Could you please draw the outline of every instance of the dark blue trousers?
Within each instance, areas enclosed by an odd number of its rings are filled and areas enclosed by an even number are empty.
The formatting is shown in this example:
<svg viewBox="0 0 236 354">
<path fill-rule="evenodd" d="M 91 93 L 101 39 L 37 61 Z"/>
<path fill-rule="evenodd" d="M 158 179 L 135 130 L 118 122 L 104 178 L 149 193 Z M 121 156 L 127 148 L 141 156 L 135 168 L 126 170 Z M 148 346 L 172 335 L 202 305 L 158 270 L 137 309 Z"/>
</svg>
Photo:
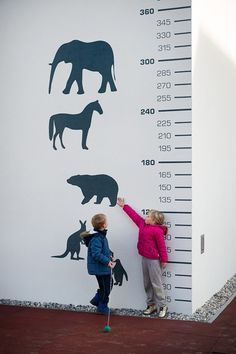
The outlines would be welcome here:
<svg viewBox="0 0 236 354">
<path fill-rule="evenodd" d="M 106 274 L 108 275 L 96 275 L 99 287 L 98 294 L 99 292 L 99 302 L 104 304 L 108 304 L 109 300 L 109 296 L 112 288 L 113 286 L 113 280 L 111 274 Z"/>
</svg>

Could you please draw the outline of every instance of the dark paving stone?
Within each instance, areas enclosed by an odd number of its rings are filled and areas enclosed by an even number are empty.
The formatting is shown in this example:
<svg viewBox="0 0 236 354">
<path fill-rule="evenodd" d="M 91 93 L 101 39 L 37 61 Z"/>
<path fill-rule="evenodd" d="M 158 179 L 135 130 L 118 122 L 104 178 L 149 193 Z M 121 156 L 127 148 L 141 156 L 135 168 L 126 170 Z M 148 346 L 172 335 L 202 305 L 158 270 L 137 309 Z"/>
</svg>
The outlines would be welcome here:
<svg viewBox="0 0 236 354">
<path fill-rule="evenodd" d="M 93 313 L 74 312 L 42 309 L 36 308 L 24 308 L 0 305 L 0 353 L 7 354 L 68 354 L 72 353 L 87 354 L 152 354 L 157 353 L 188 354 L 223 353 L 230 354 L 236 353 L 236 329 L 235 322 L 236 300 L 234 300 L 212 324 L 195 322 L 157 319 L 159 318 L 145 318 L 118 316 L 111 316 L 111 332 L 107 333 L 102 332 L 107 320 L 107 316 L 99 316 Z"/>
</svg>

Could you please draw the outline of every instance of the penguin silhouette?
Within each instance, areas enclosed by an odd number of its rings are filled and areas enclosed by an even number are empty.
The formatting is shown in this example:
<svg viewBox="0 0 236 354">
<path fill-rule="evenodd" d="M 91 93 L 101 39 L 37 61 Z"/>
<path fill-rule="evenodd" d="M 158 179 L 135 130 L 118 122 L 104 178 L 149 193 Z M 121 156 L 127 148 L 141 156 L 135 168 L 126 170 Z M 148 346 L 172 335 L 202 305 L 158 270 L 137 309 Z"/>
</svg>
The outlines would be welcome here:
<svg viewBox="0 0 236 354">
<path fill-rule="evenodd" d="M 128 282 L 128 276 L 119 259 L 116 259 L 115 262 L 116 263 L 115 267 L 114 267 L 112 272 L 115 280 L 114 285 L 117 285 L 122 286 L 123 280 L 123 276 L 125 276 L 125 277 Z"/>
</svg>

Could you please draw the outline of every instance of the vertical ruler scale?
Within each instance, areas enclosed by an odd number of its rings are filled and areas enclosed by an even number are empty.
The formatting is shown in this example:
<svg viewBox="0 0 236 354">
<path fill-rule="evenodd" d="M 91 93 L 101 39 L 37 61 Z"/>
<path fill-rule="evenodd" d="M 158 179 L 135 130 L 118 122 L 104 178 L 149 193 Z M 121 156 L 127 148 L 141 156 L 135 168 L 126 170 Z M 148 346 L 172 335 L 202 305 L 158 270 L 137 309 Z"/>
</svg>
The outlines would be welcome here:
<svg viewBox="0 0 236 354">
<path fill-rule="evenodd" d="M 165 213 L 169 231 L 166 237 L 166 243 L 170 262 L 163 274 L 163 281 L 169 309 L 176 312 L 191 313 L 192 303 L 192 283 L 191 279 L 192 273 L 192 247 L 191 236 L 192 220 L 191 216 L 192 206 L 192 196 L 191 151 L 192 147 L 191 118 L 191 0 L 157 0 L 147 2 L 145 6 L 140 12 L 140 16 L 148 17 L 156 31 L 148 34 L 156 37 L 155 50 L 152 50 L 153 56 L 140 62 L 141 66 L 146 67 L 155 66 L 155 87 L 150 87 L 150 92 L 155 92 L 155 100 L 151 107 L 141 110 L 141 116 L 155 118 L 155 129 L 150 133 L 156 135 L 157 145 L 152 147 L 155 154 L 155 159 L 142 161 L 142 163 L 154 167 L 156 172 L 156 185 L 152 187 L 156 192 L 156 206 Z M 142 209 L 144 215 L 148 209 Z"/>
</svg>

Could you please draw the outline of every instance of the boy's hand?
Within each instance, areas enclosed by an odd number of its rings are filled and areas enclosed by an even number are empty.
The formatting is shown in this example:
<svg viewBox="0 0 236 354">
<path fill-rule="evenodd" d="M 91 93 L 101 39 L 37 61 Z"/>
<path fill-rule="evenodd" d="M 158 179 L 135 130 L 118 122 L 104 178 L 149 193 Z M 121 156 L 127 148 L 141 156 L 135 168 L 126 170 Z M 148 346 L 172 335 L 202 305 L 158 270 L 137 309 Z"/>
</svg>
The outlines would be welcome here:
<svg viewBox="0 0 236 354">
<path fill-rule="evenodd" d="M 111 260 L 108 264 L 109 267 L 113 269 L 115 267 L 116 263 L 117 262 L 112 262 Z"/>
<path fill-rule="evenodd" d="M 124 207 L 125 202 L 124 198 L 120 198 L 120 196 L 117 200 L 117 204 L 122 208 Z"/>
</svg>

